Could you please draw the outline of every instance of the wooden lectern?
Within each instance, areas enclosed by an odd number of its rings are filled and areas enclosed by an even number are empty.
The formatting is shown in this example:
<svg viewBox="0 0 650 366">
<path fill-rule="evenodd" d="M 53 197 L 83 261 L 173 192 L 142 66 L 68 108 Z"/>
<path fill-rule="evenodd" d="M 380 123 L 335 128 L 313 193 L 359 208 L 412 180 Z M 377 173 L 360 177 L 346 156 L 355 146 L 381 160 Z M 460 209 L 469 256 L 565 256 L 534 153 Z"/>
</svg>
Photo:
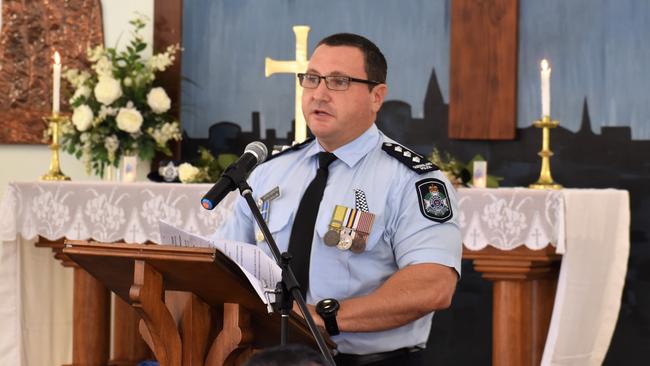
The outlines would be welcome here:
<svg viewBox="0 0 650 366">
<path fill-rule="evenodd" d="M 200 365 L 213 366 L 242 364 L 255 350 L 278 344 L 280 332 L 280 316 L 275 313 L 269 315 L 266 308 L 238 266 L 214 248 L 188 248 L 157 245 L 126 244 L 122 243 L 111 244 L 81 241 L 66 241 L 63 253 L 136 310 L 141 319 L 139 327 L 142 336 L 161 366 Z M 304 320 L 294 312 L 290 319 L 289 342 L 316 345 Z M 186 301 L 169 301 L 174 296 Z M 334 343 L 326 339 L 331 348 L 335 347 Z M 173 303 L 181 304 L 180 308 Z"/>
</svg>

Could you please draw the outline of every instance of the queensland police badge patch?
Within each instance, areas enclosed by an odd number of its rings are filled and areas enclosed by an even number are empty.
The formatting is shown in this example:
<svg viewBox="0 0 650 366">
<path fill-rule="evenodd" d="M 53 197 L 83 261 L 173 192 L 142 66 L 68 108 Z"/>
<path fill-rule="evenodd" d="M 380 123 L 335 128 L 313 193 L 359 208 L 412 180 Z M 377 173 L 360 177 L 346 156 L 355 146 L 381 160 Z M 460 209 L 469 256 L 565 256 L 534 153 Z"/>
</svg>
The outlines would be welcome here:
<svg viewBox="0 0 650 366">
<path fill-rule="evenodd" d="M 416 182 L 416 190 L 417 190 L 419 206 L 422 214 L 427 218 L 433 221 L 441 223 L 448 221 L 453 215 L 448 193 L 445 184 L 440 180 L 433 178 L 428 178 Z"/>
</svg>

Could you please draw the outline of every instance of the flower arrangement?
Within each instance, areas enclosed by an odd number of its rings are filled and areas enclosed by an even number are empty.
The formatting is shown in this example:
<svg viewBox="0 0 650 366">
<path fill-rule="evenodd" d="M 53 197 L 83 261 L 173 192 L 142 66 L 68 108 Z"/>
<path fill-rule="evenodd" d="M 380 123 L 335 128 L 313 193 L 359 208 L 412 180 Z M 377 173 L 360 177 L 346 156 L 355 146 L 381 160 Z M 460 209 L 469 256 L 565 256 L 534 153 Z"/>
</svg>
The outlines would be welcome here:
<svg viewBox="0 0 650 366">
<path fill-rule="evenodd" d="M 178 168 L 179 180 L 183 183 L 209 183 L 216 182 L 226 168 L 238 159 L 238 156 L 233 154 L 221 154 L 216 157 L 206 148 L 202 146 L 199 149 L 199 158 L 194 164 L 188 163 L 182 163 Z"/>
<path fill-rule="evenodd" d="M 439 167 L 441 171 L 445 173 L 447 177 L 453 185 L 457 187 L 462 186 L 469 186 L 472 181 L 473 169 L 473 165 L 474 161 L 482 161 L 486 160 L 482 156 L 477 154 L 466 164 L 454 157 L 448 152 L 441 153 L 437 148 L 434 148 L 429 159 L 434 164 Z M 504 178 L 488 175 L 487 178 L 487 187 L 494 188 L 499 187 L 499 181 Z"/>
<path fill-rule="evenodd" d="M 62 145 L 65 151 L 83 160 L 88 175 L 92 171 L 97 175 L 102 176 L 107 166 L 118 166 L 122 155 L 138 155 L 141 160 L 151 160 L 157 150 L 169 156 L 172 154 L 167 144 L 170 140 L 181 140 L 180 123 L 167 113 L 171 106 L 171 100 L 162 87 L 154 87 L 155 74 L 166 69 L 174 62 L 176 53 L 181 49 L 178 45 L 169 46 L 164 52 L 155 54 L 147 60 L 143 60 L 142 53 L 148 46 L 140 34 L 146 23 L 144 19 L 138 18 L 129 22 L 134 28 L 132 39 L 124 51 L 98 46 L 87 50 L 88 61 L 92 64 L 90 70 L 67 69 L 63 75 L 74 89 L 70 102 L 72 113 L 72 125 L 67 125 L 62 132 Z"/>
</svg>

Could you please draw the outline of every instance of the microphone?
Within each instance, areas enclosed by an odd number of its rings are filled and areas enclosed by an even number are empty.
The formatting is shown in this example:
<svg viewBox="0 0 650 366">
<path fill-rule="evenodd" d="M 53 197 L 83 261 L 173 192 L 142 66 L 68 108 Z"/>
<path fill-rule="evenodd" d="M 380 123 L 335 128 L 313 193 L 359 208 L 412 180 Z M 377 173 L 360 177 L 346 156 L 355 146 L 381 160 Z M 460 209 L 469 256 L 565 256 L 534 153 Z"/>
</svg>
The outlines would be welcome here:
<svg viewBox="0 0 650 366">
<path fill-rule="evenodd" d="M 208 210 L 212 210 L 230 192 L 238 188 L 240 182 L 244 181 L 254 167 L 266 160 L 268 152 L 266 147 L 262 142 L 256 141 L 247 145 L 244 152 L 238 160 L 230 165 L 224 172 L 212 188 L 205 194 L 201 200 L 202 206 Z"/>
</svg>

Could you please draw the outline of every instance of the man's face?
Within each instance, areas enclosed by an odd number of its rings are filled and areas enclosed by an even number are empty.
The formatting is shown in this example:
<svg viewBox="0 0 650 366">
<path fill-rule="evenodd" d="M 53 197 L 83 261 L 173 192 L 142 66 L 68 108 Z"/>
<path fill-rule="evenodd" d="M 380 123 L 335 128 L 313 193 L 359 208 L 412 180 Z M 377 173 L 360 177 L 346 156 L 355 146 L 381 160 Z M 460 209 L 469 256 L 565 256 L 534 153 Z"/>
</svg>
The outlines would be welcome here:
<svg viewBox="0 0 650 366">
<path fill-rule="evenodd" d="M 368 85 L 363 83 L 351 82 L 348 89 L 343 91 L 329 90 L 325 84 L 325 80 L 322 80 L 316 89 L 303 88 L 302 107 L 309 128 L 325 148 L 331 151 L 353 140 L 364 132 L 371 126 L 382 103 L 387 90 L 386 84 L 380 84 L 369 90 Z M 333 46 L 321 45 L 314 52 L 309 62 L 307 73 L 323 76 L 347 76 L 360 79 L 367 79 L 363 54 L 358 48 L 347 46 Z"/>
</svg>

